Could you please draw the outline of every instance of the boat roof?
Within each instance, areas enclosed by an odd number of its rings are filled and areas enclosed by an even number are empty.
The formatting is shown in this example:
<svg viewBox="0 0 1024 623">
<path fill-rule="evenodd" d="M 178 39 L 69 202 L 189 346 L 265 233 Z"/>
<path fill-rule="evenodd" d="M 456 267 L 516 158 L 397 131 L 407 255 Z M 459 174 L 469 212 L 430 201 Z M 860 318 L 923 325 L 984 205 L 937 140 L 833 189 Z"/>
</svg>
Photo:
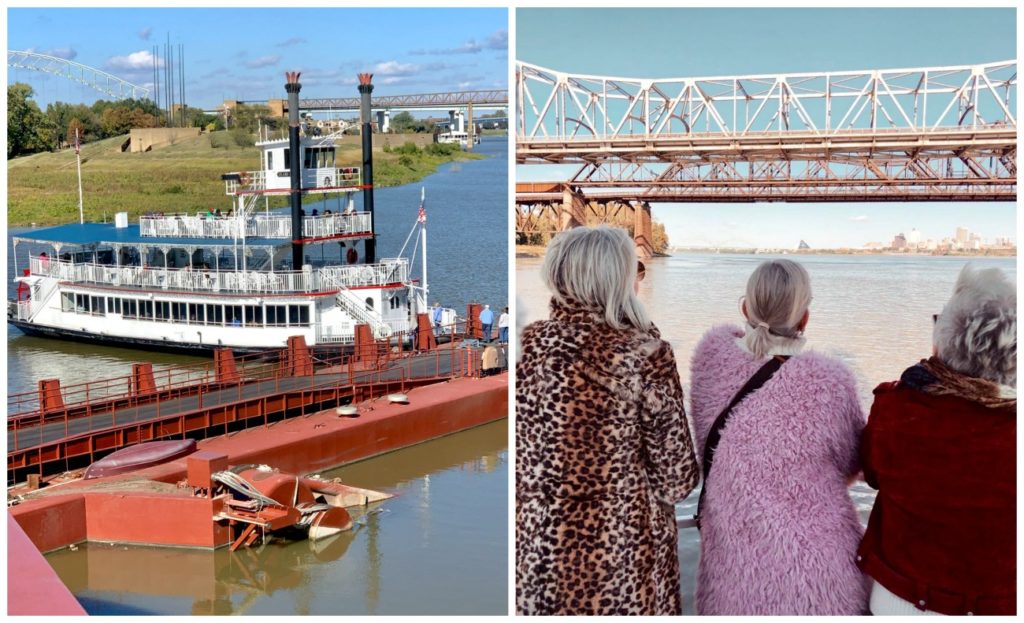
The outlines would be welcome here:
<svg viewBox="0 0 1024 623">
<path fill-rule="evenodd" d="M 80 224 L 75 223 L 24 232 L 11 236 L 17 240 L 85 246 L 97 244 L 148 246 L 229 246 L 235 243 L 233 239 L 223 238 L 155 237 L 141 235 L 139 225 L 133 224 L 123 228 L 117 228 L 114 224 L 90 223 Z M 247 246 L 275 247 L 288 244 L 288 242 L 276 239 L 260 238 L 248 238 L 244 241 Z"/>
</svg>

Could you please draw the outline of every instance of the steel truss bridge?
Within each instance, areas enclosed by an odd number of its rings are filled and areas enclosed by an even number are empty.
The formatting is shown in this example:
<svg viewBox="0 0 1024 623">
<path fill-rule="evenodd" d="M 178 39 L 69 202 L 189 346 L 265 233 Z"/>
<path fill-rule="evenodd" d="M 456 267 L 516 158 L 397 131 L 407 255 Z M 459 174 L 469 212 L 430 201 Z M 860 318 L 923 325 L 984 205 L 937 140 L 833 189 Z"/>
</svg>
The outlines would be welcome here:
<svg viewBox="0 0 1024 623">
<path fill-rule="evenodd" d="M 516 164 L 572 165 L 573 173 L 557 176 L 561 183 L 518 185 L 517 200 L 521 212 L 531 206 L 570 202 L 568 195 L 604 202 L 663 202 L 1016 201 L 1016 62 L 1010 61 L 985 64 L 928 68 L 669 79 L 637 79 L 571 74 L 517 62 L 516 83 Z"/>
<path fill-rule="evenodd" d="M 8 67 L 38 71 L 54 75 L 83 84 L 118 100 L 127 98 L 142 99 L 148 96 L 150 89 L 133 84 L 103 71 L 65 59 L 27 51 L 8 50 Z"/>
<path fill-rule="evenodd" d="M 458 108 L 472 106 L 485 108 L 489 107 L 508 106 L 508 90 L 476 91 L 390 96 L 373 96 L 372 105 L 373 110 L 421 109 L 419 110 Z M 300 106 L 303 111 L 324 110 L 344 111 L 349 110 L 360 110 L 360 97 L 348 97 L 346 98 L 309 98 L 300 100 Z"/>
</svg>

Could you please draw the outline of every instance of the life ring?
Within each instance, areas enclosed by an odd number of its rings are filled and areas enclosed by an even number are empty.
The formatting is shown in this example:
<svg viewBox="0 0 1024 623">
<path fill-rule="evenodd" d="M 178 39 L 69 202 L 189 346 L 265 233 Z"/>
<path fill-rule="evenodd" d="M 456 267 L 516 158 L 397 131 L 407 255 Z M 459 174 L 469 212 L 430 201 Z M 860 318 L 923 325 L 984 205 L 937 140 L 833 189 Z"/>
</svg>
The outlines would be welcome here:
<svg viewBox="0 0 1024 623">
<path fill-rule="evenodd" d="M 358 253 L 355 247 L 350 247 L 347 252 L 346 255 L 347 262 L 350 264 L 355 264 L 358 260 Z"/>
</svg>

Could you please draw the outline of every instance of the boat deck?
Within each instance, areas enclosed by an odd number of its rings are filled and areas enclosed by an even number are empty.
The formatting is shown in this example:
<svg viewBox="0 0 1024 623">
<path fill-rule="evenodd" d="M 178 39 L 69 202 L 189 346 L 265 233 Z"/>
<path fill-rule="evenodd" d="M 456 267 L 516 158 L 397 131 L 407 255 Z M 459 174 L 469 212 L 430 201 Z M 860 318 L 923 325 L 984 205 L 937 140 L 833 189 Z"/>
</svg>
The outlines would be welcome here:
<svg viewBox="0 0 1024 623">
<path fill-rule="evenodd" d="M 232 380 L 200 381 L 165 392 L 151 392 L 149 399 L 105 398 L 86 404 L 69 405 L 57 410 L 43 409 L 31 414 L 14 416 L 8 422 L 8 483 L 27 473 L 61 471 L 72 467 L 71 460 L 85 456 L 90 462 L 116 449 L 147 440 L 216 435 L 286 417 L 304 416 L 323 408 L 458 377 L 480 375 L 482 349 L 450 347 L 362 364 L 329 365 L 311 374 L 312 365 L 304 375 L 290 374 L 295 364 L 283 358 L 269 375 L 265 367 L 260 369 L 260 378 L 247 377 L 243 367 Z"/>
</svg>

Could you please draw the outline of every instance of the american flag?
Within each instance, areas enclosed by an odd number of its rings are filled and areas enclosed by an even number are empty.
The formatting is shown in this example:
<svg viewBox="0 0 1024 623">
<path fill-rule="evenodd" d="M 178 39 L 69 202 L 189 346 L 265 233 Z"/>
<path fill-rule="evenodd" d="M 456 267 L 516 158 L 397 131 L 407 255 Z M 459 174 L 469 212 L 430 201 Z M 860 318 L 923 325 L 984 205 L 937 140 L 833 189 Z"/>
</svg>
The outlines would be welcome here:
<svg viewBox="0 0 1024 623">
<path fill-rule="evenodd" d="M 426 223 L 425 198 L 425 191 L 421 195 L 421 203 L 418 214 L 418 219 L 417 219 L 419 223 Z"/>
</svg>

